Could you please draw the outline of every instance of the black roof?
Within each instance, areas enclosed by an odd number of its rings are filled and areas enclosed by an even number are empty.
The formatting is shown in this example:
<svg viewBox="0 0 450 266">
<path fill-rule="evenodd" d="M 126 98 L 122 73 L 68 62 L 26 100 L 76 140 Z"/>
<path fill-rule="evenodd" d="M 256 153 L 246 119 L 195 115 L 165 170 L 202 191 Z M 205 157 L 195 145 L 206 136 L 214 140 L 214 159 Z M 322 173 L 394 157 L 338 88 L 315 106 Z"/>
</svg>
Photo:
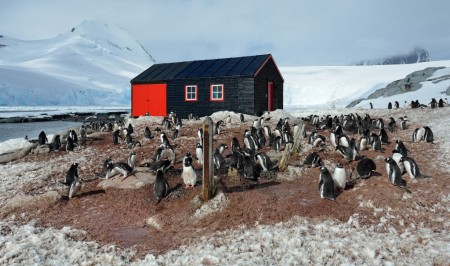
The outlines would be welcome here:
<svg viewBox="0 0 450 266">
<path fill-rule="evenodd" d="M 269 53 L 264 55 L 260 55 L 228 58 L 179 62 L 155 64 L 153 65 L 131 80 L 132 84 L 141 83 L 156 82 L 180 79 L 205 78 L 217 77 L 240 76 L 254 76 L 265 62 L 272 56 Z"/>
</svg>

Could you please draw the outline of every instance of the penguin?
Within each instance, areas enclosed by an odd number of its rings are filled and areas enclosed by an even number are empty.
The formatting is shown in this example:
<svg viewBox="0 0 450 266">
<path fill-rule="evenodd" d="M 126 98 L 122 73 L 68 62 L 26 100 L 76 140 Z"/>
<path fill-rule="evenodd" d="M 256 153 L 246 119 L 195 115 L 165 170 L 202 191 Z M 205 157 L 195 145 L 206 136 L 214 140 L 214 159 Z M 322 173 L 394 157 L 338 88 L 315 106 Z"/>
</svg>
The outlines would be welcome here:
<svg viewBox="0 0 450 266">
<path fill-rule="evenodd" d="M 128 134 L 133 134 L 134 133 L 134 129 L 131 123 L 130 122 L 127 129 L 128 133 L 127 131 Z"/>
<path fill-rule="evenodd" d="M 229 166 L 239 170 L 243 168 L 243 163 L 244 157 L 243 153 L 239 150 L 233 150 L 230 156 Z"/>
<path fill-rule="evenodd" d="M 224 122 L 223 120 L 218 120 L 220 121 L 216 122 L 214 129 L 214 133 L 215 135 L 219 135 L 221 132 L 221 128 Z"/>
<path fill-rule="evenodd" d="M 341 190 L 345 189 L 346 185 L 346 181 L 347 177 L 345 168 L 341 165 L 343 164 L 338 163 L 336 166 L 332 176 L 335 186 L 336 189 L 340 189 Z"/>
<path fill-rule="evenodd" d="M 71 184 L 70 186 L 68 195 L 69 199 L 70 199 L 76 195 L 76 193 L 77 193 L 81 190 L 83 181 L 82 179 L 76 178 Z"/>
<path fill-rule="evenodd" d="M 72 163 L 69 169 L 66 174 L 65 180 L 63 181 L 59 181 L 60 183 L 65 185 L 67 186 L 71 186 L 71 185 L 75 179 L 79 179 L 79 174 L 78 163 Z"/>
<path fill-rule="evenodd" d="M 203 146 L 199 143 L 197 143 L 196 146 L 196 156 L 199 163 L 203 165 L 204 163 Z"/>
<path fill-rule="evenodd" d="M 267 155 L 267 154 L 263 152 L 260 152 L 255 155 L 256 159 L 256 162 L 262 167 L 263 171 L 271 171 L 275 169 L 276 167 L 275 163 L 271 161 L 271 160 Z"/>
<path fill-rule="evenodd" d="M 62 144 L 61 145 L 60 135 L 56 134 L 58 135 L 55 135 L 51 144 L 50 145 L 50 149 L 53 150 L 58 151 L 60 148 Z"/>
<path fill-rule="evenodd" d="M 240 150 L 240 145 L 239 140 L 235 137 L 234 136 L 231 142 L 231 150 L 233 151 Z"/>
<path fill-rule="evenodd" d="M 46 135 L 44 131 L 41 131 L 38 137 L 38 143 L 39 145 L 43 145 L 48 142 L 47 136 Z"/>
<path fill-rule="evenodd" d="M 166 197 L 169 191 L 169 186 L 167 181 L 164 175 L 164 172 L 160 169 L 158 169 L 156 175 L 156 177 L 153 188 L 154 190 L 155 196 L 157 200 L 157 204 L 158 203 L 160 202 L 162 198 Z"/>
<path fill-rule="evenodd" d="M 403 158 L 403 156 L 394 149 L 392 152 L 392 158 L 396 163 L 399 169 L 400 169 L 400 173 L 401 175 L 405 173 L 406 172 L 405 167 L 401 158 Z"/>
<path fill-rule="evenodd" d="M 281 150 L 282 140 L 281 136 L 276 136 L 273 141 L 272 147 L 277 153 Z"/>
<path fill-rule="evenodd" d="M 312 168 L 324 165 L 320 157 L 316 152 L 312 152 L 305 158 L 304 162 L 304 166 L 308 167 L 312 167 Z"/>
<path fill-rule="evenodd" d="M 380 129 L 384 128 L 384 122 L 382 118 L 378 118 L 380 119 L 377 119 L 376 123 L 376 127 Z"/>
<path fill-rule="evenodd" d="M 257 130 L 258 129 L 262 127 L 261 122 L 263 118 L 264 117 L 260 117 L 256 119 L 255 119 L 253 123 L 253 128 L 254 126 Z"/>
<path fill-rule="evenodd" d="M 263 129 L 261 129 L 257 131 L 257 140 L 258 144 L 260 147 L 264 147 L 266 145 L 266 141 L 265 134 Z"/>
<path fill-rule="evenodd" d="M 146 126 L 144 130 L 144 137 L 147 139 L 153 139 L 152 133 L 151 132 L 149 128 L 149 127 Z"/>
<path fill-rule="evenodd" d="M 434 139 L 433 133 L 431 129 L 427 126 L 425 126 L 423 127 L 425 131 L 424 136 L 423 138 L 425 142 L 429 143 L 433 143 Z"/>
<path fill-rule="evenodd" d="M 162 160 L 151 163 L 146 163 L 140 166 L 144 167 L 148 167 L 151 171 L 155 172 L 159 169 L 160 169 L 165 173 L 171 166 L 171 161 L 167 159 Z"/>
<path fill-rule="evenodd" d="M 229 114 L 226 119 L 226 124 L 231 124 L 231 117 Z"/>
<path fill-rule="evenodd" d="M 370 109 L 373 109 L 373 104 L 370 102 L 369 101 Z"/>
<path fill-rule="evenodd" d="M 377 134 L 373 133 L 371 135 L 370 141 L 372 141 L 371 148 L 376 151 L 381 151 L 381 152 L 383 151 L 381 145 L 381 141 Z"/>
<path fill-rule="evenodd" d="M 181 176 L 185 185 L 186 188 L 193 187 L 194 187 L 197 181 L 197 175 L 192 165 L 192 158 L 190 153 L 188 152 L 183 159 L 183 168 Z"/>
<path fill-rule="evenodd" d="M 114 162 L 110 159 L 108 159 L 105 163 L 108 170 L 107 174 L 106 175 L 106 179 L 108 179 L 116 174 L 117 172 L 123 175 L 122 180 L 123 180 L 133 173 L 133 168 L 131 168 L 131 166 L 126 163 L 123 162 L 113 163 Z"/>
<path fill-rule="evenodd" d="M 400 128 L 403 130 L 407 129 L 407 123 L 406 125 L 407 120 L 405 118 L 401 117 L 399 118 L 400 122 Z"/>
<path fill-rule="evenodd" d="M 69 130 L 69 135 L 71 138 L 74 144 L 78 144 L 78 137 L 75 131 L 73 130 Z"/>
<path fill-rule="evenodd" d="M 164 144 L 166 147 L 170 145 L 169 139 L 168 139 L 167 135 L 163 132 L 159 134 L 161 135 L 160 136 L 161 144 Z"/>
<path fill-rule="evenodd" d="M 387 129 L 391 132 L 394 132 L 396 126 L 396 122 L 393 117 L 390 117 L 390 123 L 389 121 Z"/>
<path fill-rule="evenodd" d="M 217 169 L 221 169 L 225 167 L 225 160 L 220 151 L 218 148 L 216 148 L 213 155 L 213 162 L 216 170 Z"/>
<path fill-rule="evenodd" d="M 69 135 L 66 140 L 66 151 L 69 152 L 74 150 L 74 144 L 73 140 Z"/>
<path fill-rule="evenodd" d="M 392 105 L 390 101 L 388 104 L 388 109 L 392 109 Z"/>
<path fill-rule="evenodd" d="M 161 144 L 156 150 L 152 158 L 153 161 L 159 161 L 164 158 L 164 157 L 166 150 L 166 149 L 164 144 Z"/>
<path fill-rule="evenodd" d="M 79 128 L 80 136 L 82 139 L 86 139 L 87 135 L 86 129 L 84 125 L 81 125 L 80 130 Z"/>
<path fill-rule="evenodd" d="M 320 197 L 323 199 L 335 200 L 335 185 L 333 179 L 331 175 L 326 167 L 321 167 L 320 169 L 319 184 L 318 189 L 320 193 Z"/>
<path fill-rule="evenodd" d="M 389 138 L 385 129 L 383 128 L 381 128 L 379 134 L 380 140 L 382 145 L 386 145 L 390 144 Z"/>
<path fill-rule="evenodd" d="M 173 140 L 177 139 L 179 134 L 179 130 L 177 129 L 176 128 L 173 132 L 172 137 Z"/>
<path fill-rule="evenodd" d="M 223 153 L 227 148 L 228 150 L 228 148 L 227 144 L 221 143 L 217 148 L 219 152 L 219 153 L 223 155 Z"/>
<path fill-rule="evenodd" d="M 133 148 L 138 147 L 136 146 L 142 147 L 142 146 L 140 142 L 141 141 L 137 141 L 133 140 L 133 139 L 130 133 L 129 132 L 126 136 L 126 143 L 128 148 Z"/>
<path fill-rule="evenodd" d="M 325 142 L 326 138 L 323 136 L 319 134 L 315 134 L 314 138 L 312 142 L 312 145 L 315 147 L 319 147 L 323 144 L 325 144 Z"/>
<path fill-rule="evenodd" d="M 342 134 L 338 136 L 337 146 L 342 146 L 347 147 L 349 146 L 349 142 L 350 140 L 348 136 L 346 135 Z"/>
<path fill-rule="evenodd" d="M 360 138 L 358 144 L 357 150 L 360 151 L 367 150 L 368 148 L 368 144 L 369 142 L 367 137 L 363 136 L 361 137 Z"/>
<path fill-rule="evenodd" d="M 271 130 L 269 126 L 267 125 L 265 125 L 264 128 L 264 134 L 266 138 L 269 138 L 271 134 Z"/>
<path fill-rule="evenodd" d="M 357 174 L 360 178 L 365 179 L 369 178 L 376 169 L 376 165 L 374 161 L 372 159 L 368 158 L 364 158 L 357 163 L 356 170 Z"/>
<path fill-rule="evenodd" d="M 411 179 L 422 178 L 431 178 L 431 176 L 429 176 L 421 174 L 421 173 L 417 164 L 412 158 L 408 157 L 402 157 L 401 160 L 402 164 L 403 163 L 406 170 Z"/>
<path fill-rule="evenodd" d="M 113 144 L 119 144 L 119 138 L 121 138 L 120 133 L 120 129 L 119 131 L 118 129 L 114 131 L 113 134 L 112 138 Z"/>
<path fill-rule="evenodd" d="M 412 138 L 412 142 L 419 142 L 424 139 L 425 132 L 425 128 L 421 127 L 423 128 L 416 128 L 413 133 Z"/>
<path fill-rule="evenodd" d="M 332 130 L 330 134 L 330 142 L 333 147 L 336 147 L 337 145 L 336 139 L 336 135 L 335 130 Z"/>
<path fill-rule="evenodd" d="M 405 146 L 403 142 L 404 141 L 398 140 L 396 140 L 396 145 L 394 149 L 396 152 L 400 153 L 403 157 L 407 157 L 408 156 L 408 152 L 410 152 Z"/>
<path fill-rule="evenodd" d="M 401 172 L 397 164 L 394 160 L 394 159 L 387 157 L 386 159 L 385 157 L 386 165 L 386 170 L 389 181 L 395 186 L 404 187 L 404 184 L 402 179 L 401 178 Z"/>
<path fill-rule="evenodd" d="M 199 128 L 197 132 L 197 135 L 200 141 L 200 143 L 203 143 L 203 129 L 201 128 Z"/>
<path fill-rule="evenodd" d="M 240 114 L 240 122 L 243 123 L 245 122 L 244 117 L 244 115 L 242 114 Z"/>
<path fill-rule="evenodd" d="M 133 151 L 129 154 L 128 158 L 128 162 L 127 160 L 129 166 L 134 169 L 136 160 L 136 153 L 137 152 Z"/>
<path fill-rule="evenodd" d="M 397 110 L 399 107 L 399 102 L 397 101 L 394 102 L 394 106 Z"/>
<path fill-rule="evenodd" d="M 243 166 L 244 170 L 243 169 L 243 174 L 246 179 L 249 179 L 254 181 L 258 181 L 258 175 L 254 161 L 251 156 L 244 156 L 243 162 Z"/>
</svg>

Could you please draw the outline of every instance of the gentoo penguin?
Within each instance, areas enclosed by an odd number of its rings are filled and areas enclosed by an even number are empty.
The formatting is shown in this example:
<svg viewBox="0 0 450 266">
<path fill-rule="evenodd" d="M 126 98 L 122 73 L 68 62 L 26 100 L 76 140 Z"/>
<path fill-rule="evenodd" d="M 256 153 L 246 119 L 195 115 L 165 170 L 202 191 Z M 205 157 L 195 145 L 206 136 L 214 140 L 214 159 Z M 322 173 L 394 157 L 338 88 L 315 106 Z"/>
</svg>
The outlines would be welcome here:
<svg viewBox="0 0 450 266">
<path fill-rule="evenodd" d="M 380 129 L 379 135 L 382 146 L 383 144 L 386 145 L 390 144 L 389 138 L 387 133 L 385 129 L 384 128 Z"/>
<path fill-rule="evenodd" d="M 128 159 L 128 165 L 132 168 L 136 167 L 135 166 L 136 158 L 136 153 L 137 152 L 133 151 L 129 154 Z"/>
<path fill-rule="evenodd" d="M 153 139 L 153 137 L 150 130 L 148 126 L 146 126 L 144 130 L 144 137 L 147 139 Z"/>
<path fill-rule="evenodd" d="M 228 149 L 228 145 L 224 143 L 221 143 L 217 148 L 221 155 L 222 154 L 223 156 L 223 152 L 227 149 Z"/>
<path fill-rule="evenodd" d="M 338 189 L 342 190 L 345 188 L 346 184 L 346 178 L 347 180 L 346 172 L 345 168 L 340 164 L 338 163 L 336 166 L 332 177 L 334 182 L 335 188 Z"/>
<path fill-rule="evenodd" d="M 271 160 L 267 155 L 267 154 L 263 152 L 260 152 L 255 155 L 256 159 L 256 163 L 257 163 L 262 167 L 263 171 L 271 171 L 275 169 L 276 167 L 275 163 L 271 161 Z"/>
<path fill-rule="evenodd" d="M 133 134 L 134 133 L 134 129 L 132 125 L 131 124 L 130 122 L 127 129 L 128 129 L 128 134 Z"/>
<path fill-rule="evenodd" d="M 81 125 L 80 130 L 79 128 L 80 136 L 82 139 L 86 139 L 87 135 L 87 133 L 84 125 Z"/>
<path fill-rule="evenodd" d="M 356 167 L 356 171 L 359 177 L 363 179 L 365 179 L 369 178 L 376 169 L 376 165 L 374 161 L 372 159 L 368 158 L 363 158 L 365 159 L 360 160 L 357 165 Z"/>
<path fill-rule="evenodd" d="M 113 176 L 117 173 L 119 173 L 123 175 L 122 180 L 123 180 L 133 173 L 133 168 L 131 168 L 131 166 L 126 163 L 122 162 L 115 163 L 110 159 L 108 159 L 105 163 L 108 170 L 108 171 L 106 174 L 106 179 L 107 179 Z"/>
<path fill-rule="evenodd" d="M 264 117 L 260 117 L 256 119 L 255 119 L 253 123 L 253 128 L 254 126 L 257 130 L 258 129 L 262 127 L 261 122 L 263 118 Z"/>
<path fill-rule="evenodd" d="M 83 179 L 77 178 L 71 183 L 69 190 L 69 194 L 68 195 L 69 199 L 70 199 L 75 196 L 77 192 L 81 190 L 82 186 Z"/>
<path fill-rule="evenodd" d="M 264 128 L 264 134 L 266 138 L 270 137 L 271 133 L 271 130 L 269 126 L 267 125 L 265 125 Z"/>
<path fill-rule="evenodd" d="M 312 142 L 312 145 L 315 147 L 319 147 L 324 144 L 325 144 L 325 142 L 326 138 L 323 136 L 319 134 L 315 134 L 314 138 Z"/>
<path fill-rule="evenodd" d="M 197 181 L 197 175 L 192 165 L 192 158 L 190 153 L 188 152 L 183 159 L 183 168 L 181 176 L 185 185 L 186 188 L 190 187 L 194 187 Z"/>
<path fill-rule="evenodd" d="M 238 150 L 240 149 L 240 145 L 239 140 L 235 137 L 234 136 L 231 142 L 231 150 L 233 151 Z"/>
<path fill-rule="evenodd" d="M 78 137 L 75 131 L 76 130 L 69 130 L 69 135 L 72 139 L 73 143 L 78 144 Z"/>
<path fill-rule="evenodd" d="M 325 199 L 335 200 L 335 185 L 333 179 L 331 175 L 326 167 L 321 167 L 320 170 L 321 174 L 320 172 L 319 180 L 320 178 L 318 189 L 320 193 L 320 198 Z"/>
<path fill-rule="evenodd" d="M 38 143 L 39 145 L 43 145 L 47 142 L 48 142 L 47 136 L 46 135 L 44 131 L 41 131 L 38 137 Z"/>
<path fill-rule="evenodd" d="M 161 170 L 165 173 L 170 167 L 171 163 L 171 161 L 167 159 L 163 160 L 162 160 L 154 162 L 148 165 L 149 164 L 145 165 L 148 166 L 150 170 L 154 171 L 155 172 L 160 169 Z"/>
<path fill-rule="evenodd" d="M 396 145 L 394 149 L 395 150 L 399 153 L 404 157 L 407 157 L 408 156 L 408 152 L 410 152 L 405 146 L 403 142 L 404 141 L 398 140 L 396 140 Z"/>
<path fill-rule="evenodd" d="M 272 147 L 277 153 L 281 150 L 282 141 L 282 137 L 280 136 L 275 136 L 273 140 Z"/>
<path fill-rule="evenodd" d="M 260 147 L 264 147 L 266 144 L 266 137 L 265 139 L 264 129 L 259 129 L 256 134 L 257 134 L 257 140 L 258 144 Z"/>
<path fill-rule="evenodd" d="M 370 102 L 369 101 L 370 109 L 373 109 L 373 104 Z"/>
<path fill-rule="evenodd" d="M 74 150 L 74 144 L 73 140 L 69 135 L 66 140 L 66 151 L 69 152 Z"/>
<path fill-rule="evenodd" d="M 244 156 L 243 163 L 244 171 L 243 169 L 243 174 L 246 179 L 248 179 L 256 181 L 258 180 L 258 175 L 255 164 L 254 160 L 249 156 Z"/>
<path fill-rule="evenodd" d="M 400 170 L 400 173 L 403 174 L 406 172 L 405 167 L 402 160 L 400 159 L 403 157 L 401 153 L 394 149 L 392 152 L 392 158 L 396 163 Z"/>
<path fill-rule="evenodd" d="M 172 135 L 172 139 L 174 140 L 178 138 L 179 134 L 179 129 L 175 128 L 173 131 Z"/>
<path fill-rule="evenodd" d="M 368 148 L 368 144 L 369 142 L 367 137 L 363 136 L 362 137 L 361 136 L 357 145 L 357 150 L 360 151 L 367 150 Z"/>
<path fill-rule="evenodd" d="M 238 149 L 237 150 L 233 150 L 230 156 L 229 165 L 229 166 L 239 170 L 243 168 L 243 164 L 244 156 L 242 152 Z"/>
<path fill-rule="evenodd" d="M 152 158 L 153 161 L 158 161 L 164 158 L 165 156 L 166 148 L 164 144 L 161 144 L 156 150 Z"/>
<path fill-rule="evenodd" d="M 401 160 L 402 161 L 407 172 L 411 179 L 420 178 L 429 178 L 432 176 L 422 175 L 417 164 L 412 158 L 408 157 L 402 157 Z"/>
<path fill-rule="evenodd" d="M 390 101 L 388 104 L 388 109 L 392 109 L 392 103 Z"/>
<path fill-rule="evenodd" d="M 371 141 L 371 148 L 376 151 L 383 151 L 381 146 L 381 142 L 380 138 L 377 134 L 373 133 L 372 133 L 370 138 L 369 141 L 370 143 Z"/>
<path fill-rule="evenodd" d="M 399 107 L 399 102 L 397 101 L 394 102 L 394 106 L 397 110 Z"/>
<path fill-rule="evenodd" d="M 159 134 L 161 135 L 160 136 L 161 144 L 164 144 L 166 147 L 170 145 L 169 139 L 168 139 L 167 135 L 163 132 Z"/>
<path fill-rule="evenodd" d="M 407 120 L 402 117 L 399 118 L 400 122 L 400 128 L 403 130 L 407 129 L 407 123 L 406 125 Z"/>
<path fill-rule="evenodd" d="M 224 122 L 223 120 L 219 120 L 218 123 L 217 121 L 214 127 L 214 133 L 215 135 L 219 135 L 221 132 L 221 128 Z"/>
<path fill-rule="evenodd" d="M 218 148 L 216 148 L 213 155 L 213 162 L 216 170 L 217 169 L 221 169 L 225 167 L 225 160 L 220 151 Z"/>
<path fill-rule="evenodd" d="M 317 167 L 322 165 L 323 164 L 321 159 L 319 155 L 315 152 L 311 152 L 305 159 L 304 162 L 304 166 L 307 167 Z"/>
<path fill-rule="evenodd" d="M 231 117 L 229 114 L 226 119 L 226 123 L 229 124 L 231 124 Z"/>
<path fill-rule="evenodd" d="M 390 132 L 394 132 L 396 126 L 396 122 L 393 117 L 390 117 L 390 122 L 389 122 L 387 127 Z"/>
<path fill-rule="evenodd" d="M 400 169 L 395 161 L 391 158 L 388 157 L 385 159 L 386 163 L 386 170 L 389 181 L 394 185 L 401 187 L 404 187 L 404 185 L 403 181 L 401 177 L 401 173 Z"/>
<path fill-rule="evenodd" d="M 50 145 L 50 149 L 53 150 L 57 150 L 55 151 L 59 150 L 62 144 L 61 145 L 60 135 L 56 134 L 58 135 L 55 135 L 51 144 Z"/>
<path fill-rule="evenodd" d="M 423 128 L 416 128 L 413 133 L 412 138 L 412 142 L 419 142 L 424 139 L 425 132 L 425 128 L 421 127 Z"/>
<path fill-rule="evenodd" d="M 423 138 L 425 142 L 429 143 L 433 143 L 434 139 L 433 133 L 431 129 L 427 126 L 425 126 L 423 127 L 425 131 L 424 136 Z"/>
<path fill-rule="evenodd" d="M 163 198 L 168 195 L 169 190 L 169 186 L 167 180 L 165 179 L 164 172 L 160 169 L 158 169 L 156 174 L 156 178 L 154 184 L 154 191 L 157 201 L 158 204 L 161 200 Z"/>
<path fill-rule="evenodd" d="M 113 144 L 118 144 L 119 142 L 119 138 L 121 137 L 120 134 L 120 129 L 119 131 L 118 129 L 114 131 L 113 134 L 112 138 L 113 142 Z"/>
<path fill-rule="evenodd" d="M 338 136 L 337 141 L 337 146 L 342 146 L 347 147 L 349 146 L 349 142 L 350 140 L 348 136 L 344 134 L 342 134 Z"/>
<path fill-rule="evenodd" d="M 79 176 L 78 163 L 72 163 L 72 164 L 66 174 L 66 177 L 64 181 L 60 181 L 60 183 L 66 185 L 66 186 L 70 186 L 73 182 L 75 179 L 79 179 Z"/>
<path fill-rule="evenodd" d="M 376 123 L 376 127 L 380 129 L 383 128 L 384 128 L 384 122 L 382 118 L 378 118 L 380 119 L 377 119 Z"/>
<path fill-rule="evenodd" d="M 201 128 L 199 128 L 197 132 L 197 135 L 200 141 L 200 143 L 203 143 L 203 129 Z"/>
<path fill-rule="evenodd" d="M 199 163 L 203 165 L 204 163 L 203 146 L 199 143 L 197 143 L 196 146 L 196 156 Z"/>
<path fill-rule="evenodd" d="M 240 114 L 240 122 L 243 123 L 245 122 L 244 117 L 244 115 L 242 114 Z"/>
</svg>

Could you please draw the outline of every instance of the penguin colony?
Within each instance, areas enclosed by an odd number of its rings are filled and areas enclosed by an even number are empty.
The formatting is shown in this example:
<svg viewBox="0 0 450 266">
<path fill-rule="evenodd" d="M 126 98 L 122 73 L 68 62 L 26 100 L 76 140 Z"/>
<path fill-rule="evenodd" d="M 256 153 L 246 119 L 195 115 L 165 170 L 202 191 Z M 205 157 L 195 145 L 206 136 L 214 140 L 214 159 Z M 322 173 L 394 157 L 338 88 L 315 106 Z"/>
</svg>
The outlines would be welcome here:
<svg viewBox="0 0 450 266">
<path fill-rule="evenodd" d="M 368 115 L 349 114 L 337 116 L 323 116 L 311 115 L 302 119 L 311 133 L 307 134 L 308 130 L 301 137 L 301 143 L 311 151 L 302 158 L 303 167 L 320 169 L 318 188 L 320 198 L 334 200 L 346 189 L 350 187 L 359 179 L 371 178 L 376 171 L 383 176 L 392 184 L 408 191 L 404 176 L 414 179 L 430 177 L 420 172 L 420 168 L 403 142 L 419 142 L 433 143 L 434 139 L 432 129 L 425 125 L 414 130 L 408 127 L 406 117 L 401 117 L 396 121 L 394 117 L 380 118 L 373 118 Z M 103 172 L 98 176 L 103 179 L 119 177 L 123 180 L 134 174 L 137 166 L 136 161 L 140 161 L 139 167 L 147 168 L 157 177 L 152 190 L 158 203 L 172 191 L 165 175 L 170 171 L 176 172 L 185 189 L 197 186 L 201 178 L 201 171 L 204 163 L 203 152 L 203 131 L 201 127 L 193 131 L 184 129 L 182 119 L 172 112 L 157 125 L 145 125 L 137 130 L 131 124 L 125 125 L 122 120 L 114 123 L 96 122 L 83 124 L 78 131 L 72 129 L 63 140 L 58 134 L 49 144 L 44 131 L 39 136 L 39 145 L 49 145 L 53 151 L 77 152 L 92 132 L 109 132 L 112 145 L 124 150 L 129 159 L 113 158 L 104 158 Z M 225 122 L 221 120 L 215 121 L 212 132 L 214 136 L 213 163 L 215 171 L 222 174 L 231 169 L 235 170 L 242 182 L 270 182 L 278 173 L 278 162 L 267 154 L 281 154 L 287 143 L 293 143 L 298 127 L 287 118 L 269 122 L 270 112 L 252 121 L 242 115 L 232 120 L 229 115 Z M 76 197 L 82 188 L 83 180 L 79 176 L 77 163 L 72 163 L 62 184 L 69 187 L 68 198 Z M 364 156 L 365 150 L 373 150 L 385 157 L 385 169 L 377 169 L 375 159 Z M 390 134 L 398 130 L 413 130 L 411 140 L 392 140 Z M 228 132 L 233 127 L 245 128 L 242 133 L 235 132 L 230 143 L 220 143 L 220 136 Z M 182 137 L 193 139 L 187 148 L 188 152 L 182 155 L 178 150 L 182 149 L 177 142 Z M 325 151 L 333 152 L 343 157 L 333 162 L 324 161 L 321 157 Z M 142 156 L 142 149 L 148 149 L 153 156 Z M 386 147 L 393 141 L 397 144 L 391 151 Z M 192 114 L 190 119 L 196 119 Z"/>
</svg>

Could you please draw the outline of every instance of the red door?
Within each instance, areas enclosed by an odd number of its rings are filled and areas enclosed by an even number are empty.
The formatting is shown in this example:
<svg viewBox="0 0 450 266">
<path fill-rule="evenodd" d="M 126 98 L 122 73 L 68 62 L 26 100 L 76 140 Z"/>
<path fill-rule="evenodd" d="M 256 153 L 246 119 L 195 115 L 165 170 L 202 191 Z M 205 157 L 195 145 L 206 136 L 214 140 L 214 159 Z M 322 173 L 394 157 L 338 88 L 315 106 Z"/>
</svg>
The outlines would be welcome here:
<svg viewBox="0 0 450 266">
<path fill-rule="evenodd" d="M 132 84 L 132 116 L 142 116 L 148 114 L 152 116 L 166 116 L 167 114 L 166 88 L 166 84 Z"/>
<path fill-rule="evenodd" d="M 268 111 L 273 111 L 274 109 L 274 87 L 273 82 L 268 82 Z"/>
</svg>

